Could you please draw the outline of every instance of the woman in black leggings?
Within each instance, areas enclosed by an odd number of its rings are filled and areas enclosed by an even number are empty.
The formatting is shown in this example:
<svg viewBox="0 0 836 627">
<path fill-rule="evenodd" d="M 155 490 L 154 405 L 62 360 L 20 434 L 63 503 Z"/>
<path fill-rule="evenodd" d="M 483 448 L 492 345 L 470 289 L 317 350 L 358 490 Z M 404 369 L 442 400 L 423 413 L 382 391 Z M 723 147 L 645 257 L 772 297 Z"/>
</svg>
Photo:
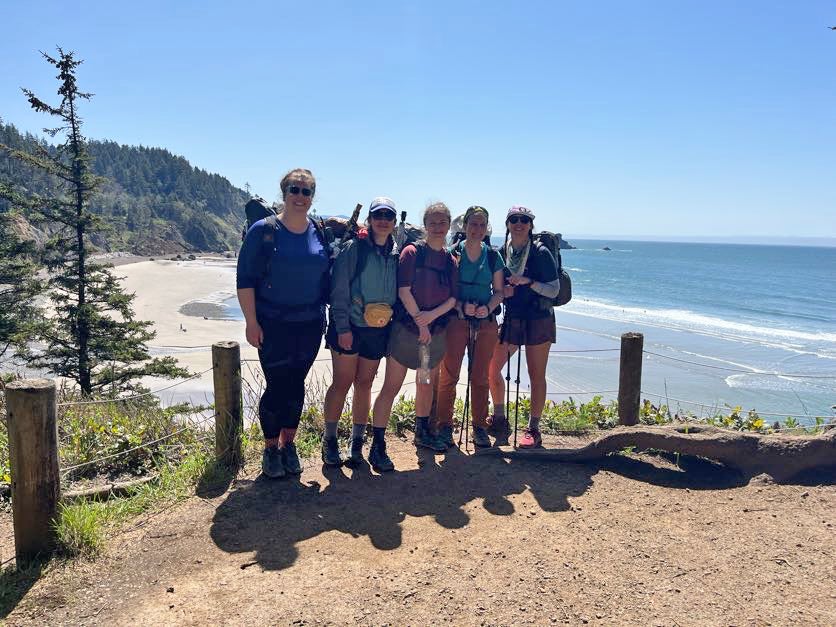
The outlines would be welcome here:
<svg viewBox="0 0 836 627">
<path fill-rule="evenodd" d="M 245 319 L 247 341 L 259 349 L 259 357 L 266 381 L 266 387 L 259 404 L 259 417 L 265 440 L 262 472 L 271 479 L 302 472 L 294 440 L 304 404 L 305 379 L 315 359 L 322 341 L 329 280 L 329 249 L 320 228 L 307 216 L 317 186 L 310 170 L 294 169 L 284 176 L 280 184 L 285 207 L 281 214 L 258 221 L 248 230 L 238 258 L 237 275 L 238 298 Z"/>
</svg>

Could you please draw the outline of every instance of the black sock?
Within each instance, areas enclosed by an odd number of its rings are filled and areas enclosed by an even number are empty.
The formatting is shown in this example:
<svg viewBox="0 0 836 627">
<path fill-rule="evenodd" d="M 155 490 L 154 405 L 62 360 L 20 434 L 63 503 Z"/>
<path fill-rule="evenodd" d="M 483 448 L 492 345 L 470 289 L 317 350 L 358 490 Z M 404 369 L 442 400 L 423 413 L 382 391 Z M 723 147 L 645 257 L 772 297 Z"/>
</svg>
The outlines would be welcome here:
<svg viewBox="0 0 836 627">
<path fill-rule="evenodd" d="M 373 427 L 373 443 L 378 444 L 383 443 L 384 439 L 386 428 L 384 427 Z"/>
<path fill-rule="evenodd" d="M 429 429 L 429 416 L 424 417 L 420 417 L 416 416 L 416 430 L 420 428 L 427 430 Z"/>
</svg>

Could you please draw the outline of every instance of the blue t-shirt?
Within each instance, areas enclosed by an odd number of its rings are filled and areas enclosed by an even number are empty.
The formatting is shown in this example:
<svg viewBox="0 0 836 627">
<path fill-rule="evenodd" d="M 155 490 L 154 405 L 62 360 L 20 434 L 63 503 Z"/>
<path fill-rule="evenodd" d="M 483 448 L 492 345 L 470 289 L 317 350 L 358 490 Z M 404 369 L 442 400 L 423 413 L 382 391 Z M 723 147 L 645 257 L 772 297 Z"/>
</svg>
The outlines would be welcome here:
<svg viewBox="0 0 836 627">
<path fill-rule="evenodd" d="M 247 233 L 238 258 L 236 283 L 238 289 L 254 288 L 256 298 L 256 312 L 259 318 L 277 318 L 288 321 L 308 321 L 323 317 L 328 292 L 329 254 L 320 241 L 313 223 L 309 223 L 307 231 L 300 234 L 292 233 L 280 221 L 276 222 L 269 264 L 264 259 L 267 245 L 264 241 L 265 230 L 271 228 L 264 219 L 253 224 Z M 268 264 L 269 272 L 264 274 Z"/>
</svg>

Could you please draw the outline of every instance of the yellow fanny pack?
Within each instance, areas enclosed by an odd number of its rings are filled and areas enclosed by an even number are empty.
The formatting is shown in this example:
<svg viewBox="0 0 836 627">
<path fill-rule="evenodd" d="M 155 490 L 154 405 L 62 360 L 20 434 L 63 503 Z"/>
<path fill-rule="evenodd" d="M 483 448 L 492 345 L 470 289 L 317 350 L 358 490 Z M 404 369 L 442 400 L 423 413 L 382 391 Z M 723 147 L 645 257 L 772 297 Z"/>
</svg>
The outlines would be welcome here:
<svg viewBox="0 0 836 627">
<path fill-rule="evenodd" d="M 391 306 L 385 303 L 371 303 L 364 306 L 364 319 L 369 327 L 378 328 L 385 327 L 391 319 L 393 311 Z"/>
</svg>

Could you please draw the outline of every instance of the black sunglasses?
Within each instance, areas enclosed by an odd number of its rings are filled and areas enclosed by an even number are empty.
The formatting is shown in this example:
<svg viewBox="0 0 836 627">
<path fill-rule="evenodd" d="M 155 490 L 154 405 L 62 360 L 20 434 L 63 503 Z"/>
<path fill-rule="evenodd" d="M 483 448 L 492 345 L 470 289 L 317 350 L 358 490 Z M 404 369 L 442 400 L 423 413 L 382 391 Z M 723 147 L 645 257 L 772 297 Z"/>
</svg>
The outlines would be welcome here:
<svg viewBox="0 0 836 627">
<path fill-rule="evenodd" d="M 508 223 L 513 224 L 522 223 L 520 224 L 526 225 L 531 223 L 531 218 L 527 216 L 522 215 L 520 216 L 512 216 L 508 218 Z"/>
<path fill-rule="evenodd" d="M 371 212 L 371 217 L 374 219 L 385 220 L 390 221 L 394 221 L 396 217 L 396 213 L 392 211 L 388 210 L 380 210 Z"/>
<path fill-rule="evenodd" d="M 302 187 L 294 185 L 292 185 L 287 188 L 287 193 L 292 195 L 296 195 L 301 194 L 306 197 L 310 197 L 313 195 L 313 191 L 309 188 Z"/>
</svg>

